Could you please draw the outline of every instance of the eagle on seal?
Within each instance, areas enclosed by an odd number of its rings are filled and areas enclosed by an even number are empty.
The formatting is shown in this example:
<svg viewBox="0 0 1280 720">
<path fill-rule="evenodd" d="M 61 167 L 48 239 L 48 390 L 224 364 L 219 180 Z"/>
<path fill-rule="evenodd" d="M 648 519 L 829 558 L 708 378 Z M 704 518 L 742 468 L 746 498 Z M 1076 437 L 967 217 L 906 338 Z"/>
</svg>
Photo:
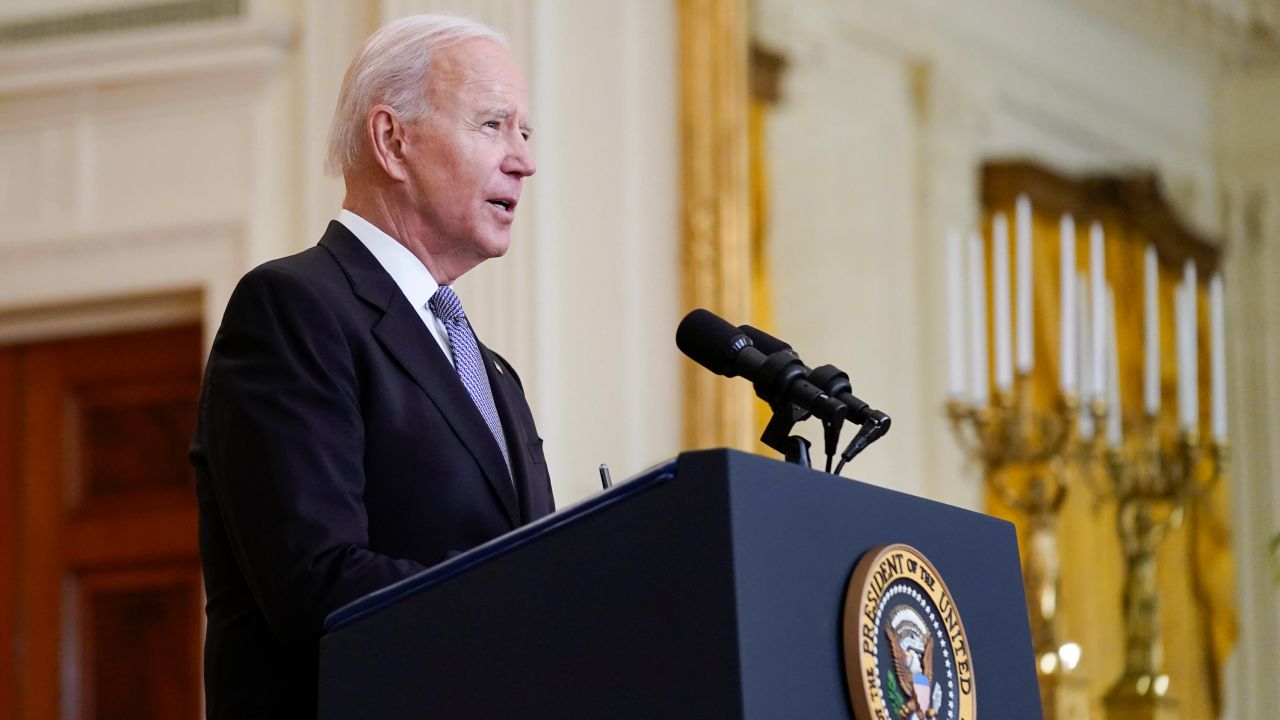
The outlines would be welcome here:
<svg viewBox="0 0 1280 720">
<path fill-rule="evenodd" d="M 935 686 L 932 679 L 933 667 L 934 639 L 930 635 L 908 631 L 900 635 L 891 627 L 885 627 L 893 654 L 893 664 L 898 685 L 908 697 L 900 712 L 903 718 L 917 718 L 921 720 L 929 720 L 937 715 L 937 706 L 941 699 L 940 686 Z M 922 648 L 920 634 L 925 635 Z"/>
</svg>

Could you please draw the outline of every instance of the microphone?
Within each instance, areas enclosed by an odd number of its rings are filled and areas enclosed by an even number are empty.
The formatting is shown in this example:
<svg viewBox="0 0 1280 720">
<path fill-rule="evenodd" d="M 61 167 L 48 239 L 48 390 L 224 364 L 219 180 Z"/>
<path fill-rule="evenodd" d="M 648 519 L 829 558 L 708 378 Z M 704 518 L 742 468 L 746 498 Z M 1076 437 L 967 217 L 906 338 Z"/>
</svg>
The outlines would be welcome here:
<svg viewBox="0 0 1280 720">
<path fill-rule="evenodd" d="M 845 404 L 848 409 L 847 419 L 859 426 L 871 421 L 884 427 L 882 432 L 886 432 L 891 421 L 887 415 L 870 407 L 867 403 L 852 394 L 848 375 L 832 365 L 824 365 L 811 370 L 801 364 L 809 381 L 824 390 L 827 394 Z M 798 355 L 789 344 L 763 331 L 749 325 L 743 325 L 738 327 L 762 353 L 791 352 L 799 362 Z"/>
<path fill-rule="evenodd" d="M 676 344 L 684 354 L 713 372 L 728 377 L 743 377 L 752 382 L 757 395 L 773 407 L 787 402 L 828 422 L 840 424 L 849 412 L 845 403 L 829 396 L 822 389 L 804 378 L 810 371 L 791 350 L 765 353 L 753 346 L 753 340 L 740 329 L 705 309 L 695 309 L 686 315 L 677 328 Z"/>
</svg>

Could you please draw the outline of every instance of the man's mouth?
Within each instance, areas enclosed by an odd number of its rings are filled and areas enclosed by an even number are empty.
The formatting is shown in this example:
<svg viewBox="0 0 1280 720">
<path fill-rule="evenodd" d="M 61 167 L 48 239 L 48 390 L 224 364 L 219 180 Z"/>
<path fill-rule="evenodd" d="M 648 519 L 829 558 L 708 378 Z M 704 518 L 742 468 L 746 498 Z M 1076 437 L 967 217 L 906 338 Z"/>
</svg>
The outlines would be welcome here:
<svg viewBox="0 0 1280 720">
<path fill-rule="evenodd" d="M 516 200 L 508 198 L 496 198 L 487 200 L 487 202 L 502 209 L 507 212 L 513 212 L 516 205 Z"/>
</svg>

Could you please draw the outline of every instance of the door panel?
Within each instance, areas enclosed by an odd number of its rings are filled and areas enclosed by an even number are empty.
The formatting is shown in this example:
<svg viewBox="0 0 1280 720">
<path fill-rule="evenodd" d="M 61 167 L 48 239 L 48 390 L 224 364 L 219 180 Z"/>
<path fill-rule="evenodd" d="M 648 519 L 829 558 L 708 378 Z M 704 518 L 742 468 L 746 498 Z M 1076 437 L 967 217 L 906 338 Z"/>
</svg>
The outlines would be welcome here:
<svg viewBox="0 0 1280 720">
<path fill-rule="evenodd" d="M 188 661 L 200 653 L 201 627 L 199 620 L 202 600 L 199 571 L 186 564 L 143 570 L 100 570 L 81 573 L 77 584 L 81 627 L 80 656 L 75 660 L 87 685 L 80 689 L 81 717 L 154 719 L 193 718 L 199 705 L 200 687 L 198 664 Z"/>
<path fill-rule="evenodd" d="M 9 455 L 16 461 L 17 545 L 9 550 L 15 566 L 15 604 L 6 617 L 15 617 L 20 642 L 16 651 L 18 716 L 32 720 L 199 717 L 201 605 L 193 473 L 184 456 L 194 425 L 200 370 L 201 336 L 198 328 L 188 327 L 15 346 L 8 351 L 12 368 L 8 391 L 22 433 Z"/>
<path fill-rule="evenodd" d="M 159 493 L 174 499 L 185 496 L 194 478 L 184 451 L 194 429 L 195 419 L 189 382 L 165 382 L 158 379 L 152 382 L 97 388 L 78 393 L 74 429 L 80 442 L 80 467 L 72 468 L 77 485 L 77 500 L 90 504 L 137 501 L 151 494 Z M 140 448 L 157 449 L 153 452 L 138 452 Z"/>
</svg>

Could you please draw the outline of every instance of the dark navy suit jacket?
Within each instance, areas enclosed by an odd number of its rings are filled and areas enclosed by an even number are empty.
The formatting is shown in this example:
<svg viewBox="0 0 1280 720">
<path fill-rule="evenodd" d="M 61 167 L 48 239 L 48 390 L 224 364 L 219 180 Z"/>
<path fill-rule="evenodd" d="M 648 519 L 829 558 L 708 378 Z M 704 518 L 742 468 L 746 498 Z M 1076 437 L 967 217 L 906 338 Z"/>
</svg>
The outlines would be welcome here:
<svg viewBox="0 0 1280 720">
<path fill-rule="evenodd" d="M 494 438 L 446 356 L 390 276 L 353 234 L 333 221 L 316 248 L 257 267 L 240 281 L 228 305 L 207 365 L 191 459 L 196 469 L 201 553 L 207 595 L 205 665 L 206 702 L 208 718 L 315 718 L 317 649 L 324 616 L 348 602 L 553 511 L 553 498 L 540 440 L 516 373 L 502 358 L 480 345 L 511 456 L 514 485 Z"/>
</svg>

